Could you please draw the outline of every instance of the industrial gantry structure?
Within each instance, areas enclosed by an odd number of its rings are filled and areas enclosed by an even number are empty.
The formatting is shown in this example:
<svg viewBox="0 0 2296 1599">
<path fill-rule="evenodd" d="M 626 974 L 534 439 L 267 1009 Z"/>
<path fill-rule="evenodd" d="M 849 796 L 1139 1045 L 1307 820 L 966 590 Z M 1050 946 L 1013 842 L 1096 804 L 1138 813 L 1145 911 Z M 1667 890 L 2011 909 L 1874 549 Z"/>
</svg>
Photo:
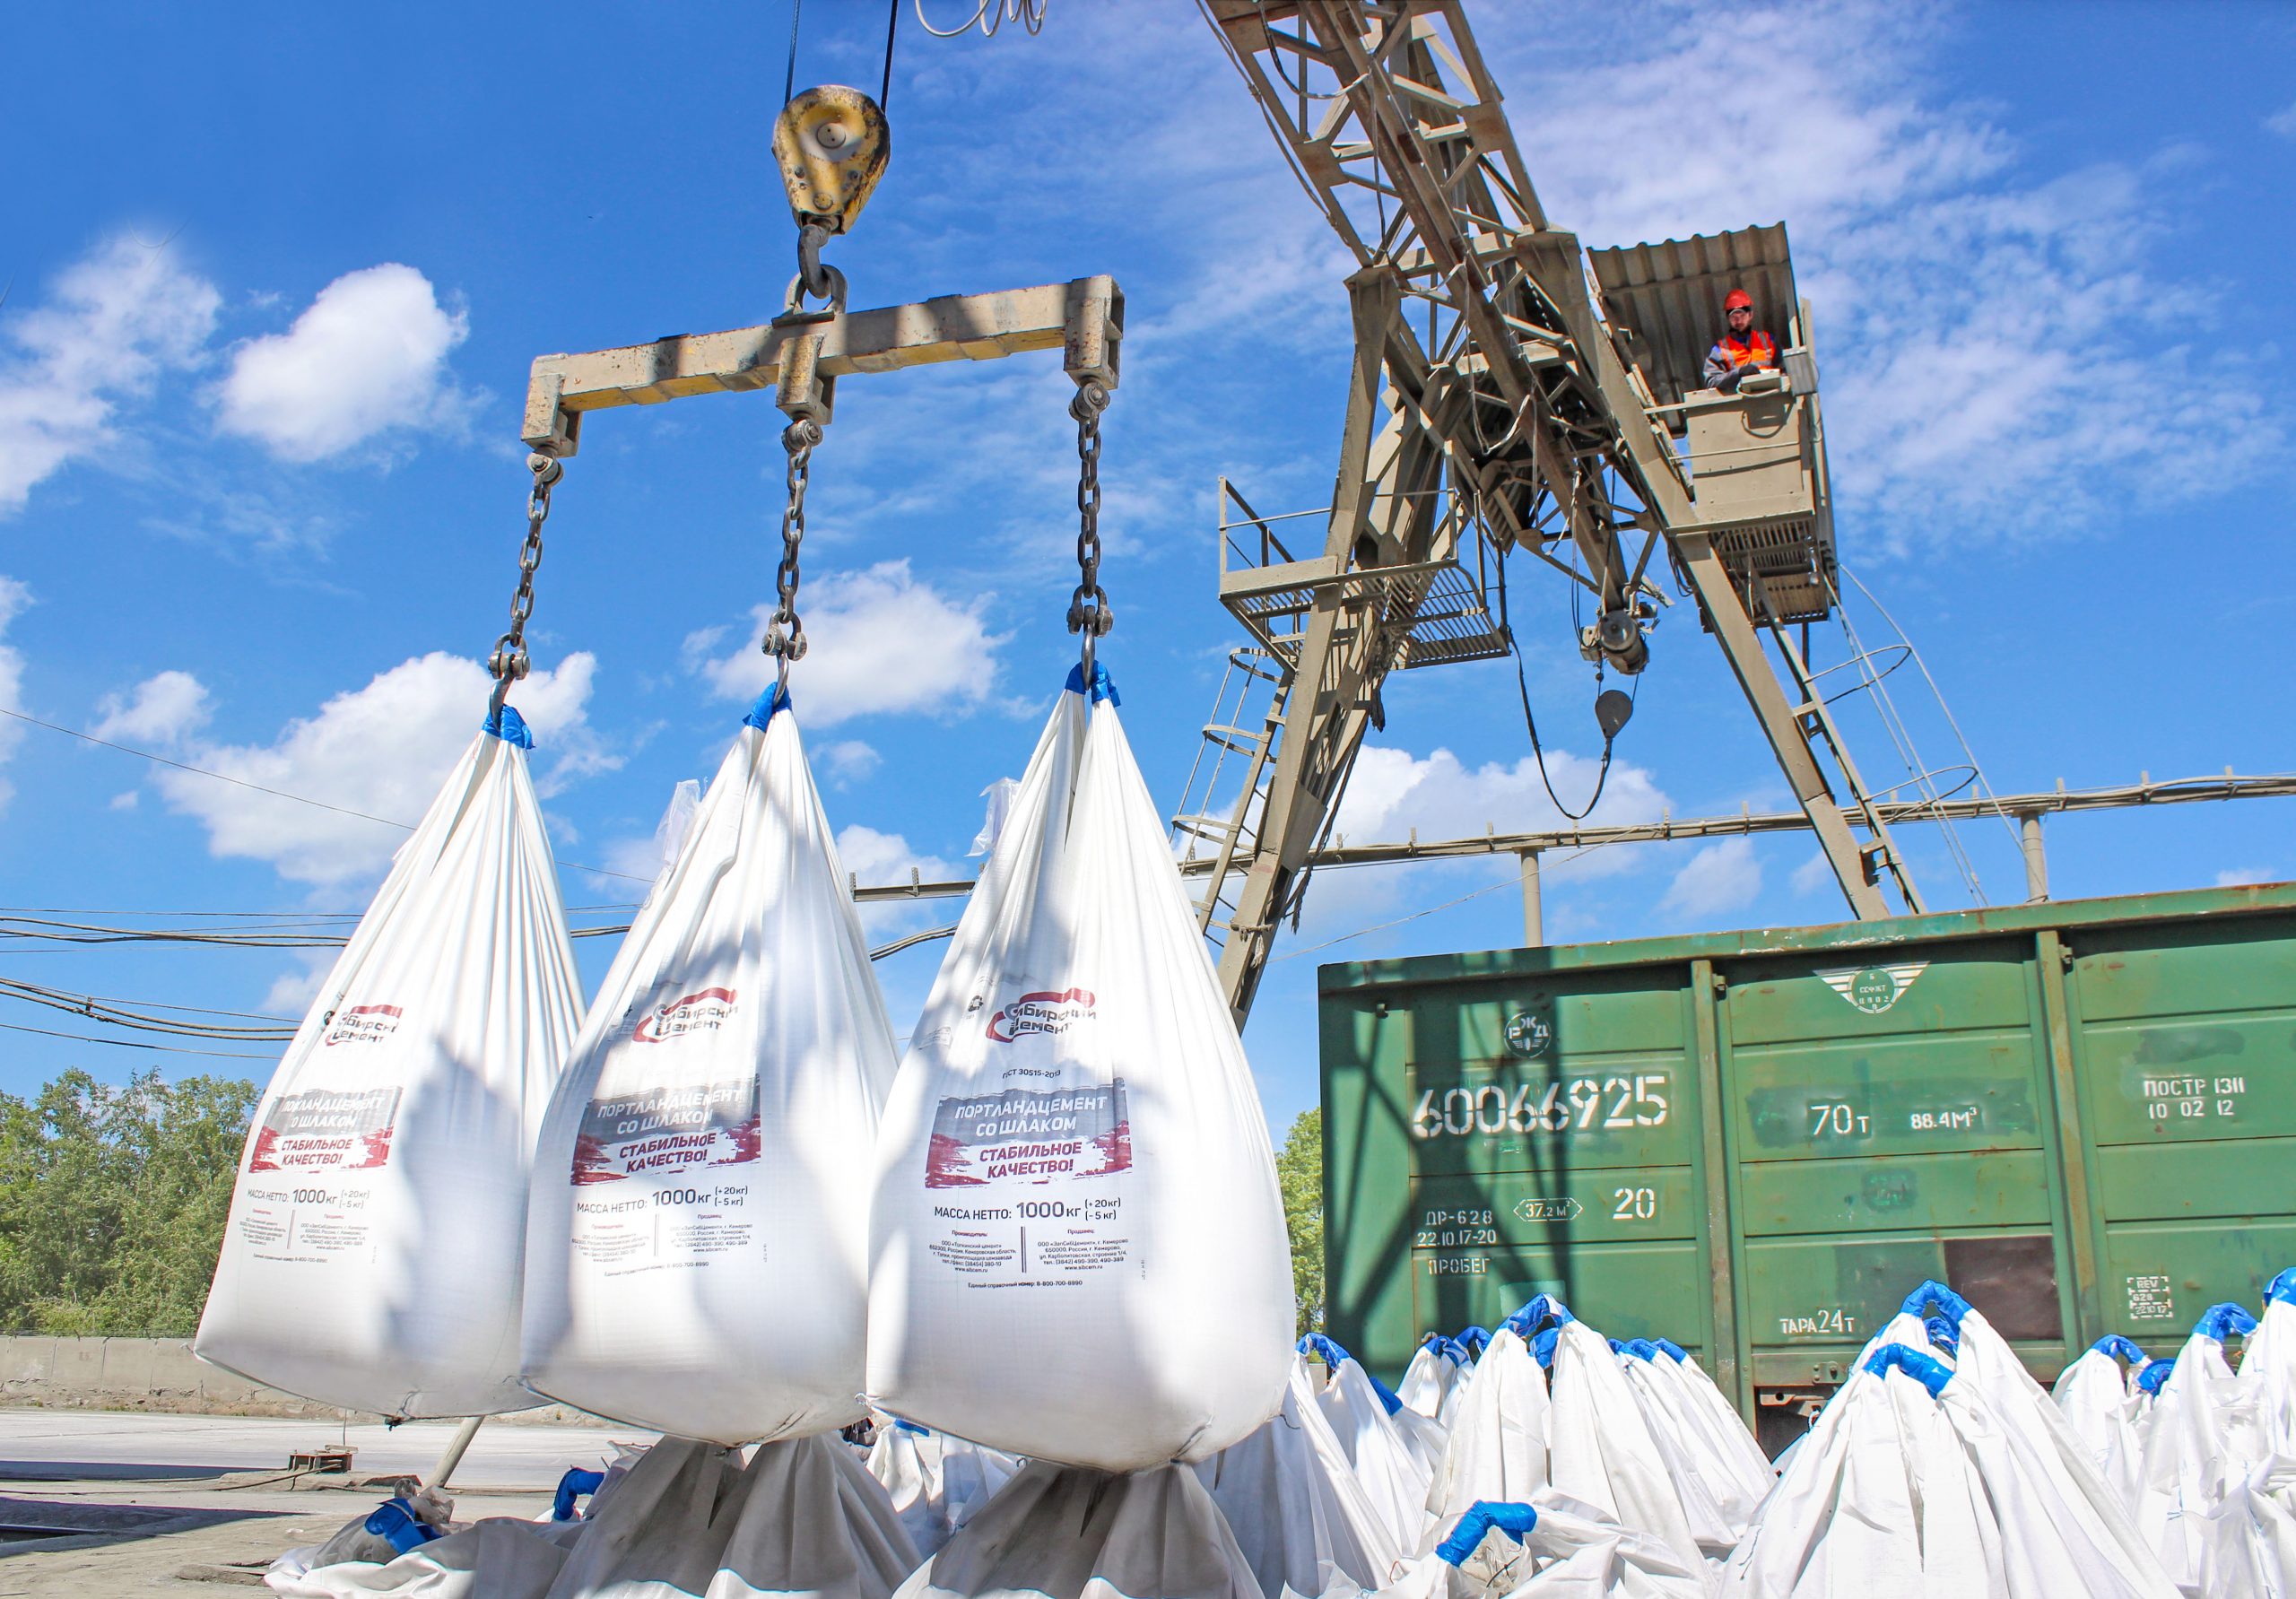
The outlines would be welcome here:
<svg viewBox="0 0 2296 1599">
<path fill-rule="evenodd" d="M 1891 916 L 1884 882 L 1910 912 L 1926 908 L 1891 836 L 1889 795 L 1868 790 L 1827 708 L 1828 694 L 1788 628 L 1828 617 L 1838 602 L 1827 465 L 1808 308 L 1798 297 L 1782 224 L 1624 248 L 1587 250 L 1541 206 L 1459 0 L 1198 0 L 1298 178 L 1358 265 L 1347 281 L 1355 339 L 1335 483 L 1320 550 L 1294 556 L 1274 524 L 1222 482 L 1221 598 L 1254 638 L 1237 652 L 1175 828 L 1211 882 L 1200 908 L 1236 1016 L 1246 1015 L 1280 926 L 1294 918 L 1367 730 L 1384 725 L 1381 688 L 1390 672 L 1510 653 L 1502 576 L 1509 554 L 1524 552 L 1582 587 L 1591 615 L 1578 641 L 1586 658 L 1627 675 L 1642 671 L 1666 572 L 1696 600 L 1857 918 Z M 1705 387 L 1699 369 L 1729 288 L 1752 294 L 1759 326 L 1779 331 L 1782 371 L 1725 394 Z"/>
</svg>

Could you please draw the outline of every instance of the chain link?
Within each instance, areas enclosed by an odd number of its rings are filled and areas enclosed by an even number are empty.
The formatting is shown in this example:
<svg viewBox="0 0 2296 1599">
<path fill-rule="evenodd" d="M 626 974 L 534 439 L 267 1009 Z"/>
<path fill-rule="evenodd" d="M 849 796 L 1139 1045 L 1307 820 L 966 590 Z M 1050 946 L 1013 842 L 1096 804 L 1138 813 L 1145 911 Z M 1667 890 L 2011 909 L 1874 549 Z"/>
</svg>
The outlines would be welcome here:
<svg viewBox="0 0 2296 1599">
<path fill-rule="evenodd" d="M 1076 548 L 1080 577 L 1067 615 L 1068 630 L 1084 635 L 1085 657 L 1090 660 L 1094 641 L 1110 630 L 1114 618 L 1107 595 L 1097 580 L 1102 546 L 1098 526 L 1102 496 L 1099 479 L 1101 418 L 1110 401 L 1109 390 L 1096 378 L 1082 381 L 1069 411 L 1078 424 L 1077 446 L 1080 471 L 1076 500 L 1081 519 Z"/>
<path fill-rule="evenodd" d="M 781 435 L 788 458 L 786 482 L 787 499 L 782 523 L 783 552 L 776 571 L 778 604 L 770 620 L 761 649 L 778 663 L 778 681 L 786 687 L 788 665 L 804 656 L 808 645 L 796 605 L 801 576 L 800 552 L 805 531 L 805 499 L 809 480 L 811 454 L 822 438 L 822 425 L 807 417 L 793 421 Z"/>
<path fill-rule="evenodd" d="M 529 456 L 527 465 L 535 478 L 527 501 L 528 531 L 519 556 L 519 580 L 514 595 L 509 629 L 499 638 L 487 665 L 496 682 L 491 705 L 498 714 L 512 684 L 528 675 L 530 664 L 523 636 L 532 613 L 534 579 L 543 554 L 542 529 L 550 511 L 552 489 L 563 474 L 562 462 L 537 452 Z"/>
</svg>

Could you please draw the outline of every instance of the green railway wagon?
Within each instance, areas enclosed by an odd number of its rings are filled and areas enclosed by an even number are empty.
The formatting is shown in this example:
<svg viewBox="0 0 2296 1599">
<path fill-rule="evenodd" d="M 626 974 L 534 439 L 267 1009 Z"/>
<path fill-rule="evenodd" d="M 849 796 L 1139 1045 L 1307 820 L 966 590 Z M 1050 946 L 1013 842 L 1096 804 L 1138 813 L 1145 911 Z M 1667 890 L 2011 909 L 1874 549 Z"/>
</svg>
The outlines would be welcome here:
<svg viewBox="0 0 2296 1599">
<path fill-rule="evenodd" d="M 1696 1349 L 1721 1385 L 1773 1439 L 1841 1380 L 1857 1350 L 1923 1278 L 1948 1280 L 1979 1307 L 2045 1381 L 2101 1334 L 2120 1331 L 2160 1353 L 2213 1301 L 2257 1302 L 2274 1272 L 2296 1262 L 2296 883 L 1914 916 L 1889 921 L 1325 965 L 1319 974 L 1329 1331 L 1392 1380 L 1428 1331 L 1490 1325 L 1539 1291 L 1553 1291 L 1611 1337 L 1665 1336 Z"/>
</svg>

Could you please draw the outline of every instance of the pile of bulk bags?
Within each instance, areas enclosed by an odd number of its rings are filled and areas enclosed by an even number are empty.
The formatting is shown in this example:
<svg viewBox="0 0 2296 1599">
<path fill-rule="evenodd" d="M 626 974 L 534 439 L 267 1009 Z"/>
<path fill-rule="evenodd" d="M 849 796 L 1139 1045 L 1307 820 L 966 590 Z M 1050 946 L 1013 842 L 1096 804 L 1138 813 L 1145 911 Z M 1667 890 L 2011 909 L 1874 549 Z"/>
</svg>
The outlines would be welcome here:
<svg viewBox="0 0 2296 1599">
<path fill-rule="evenodd" d="M 537 1402 L 518 1382 L 521 1260 L 530 1151 L 580 1013 L 580 995 L 553 864 L 526 760 L 532 740 L 515 709 L 505 707 L 472 742 L 392 867 L 283 1056 L 249 1126 L 217 1271 L 193 1348 L 204 1359 L 259 1382 L 333 1405 L 397 1417 L 474 1415 L 524 1408 Z"/>
</svg>

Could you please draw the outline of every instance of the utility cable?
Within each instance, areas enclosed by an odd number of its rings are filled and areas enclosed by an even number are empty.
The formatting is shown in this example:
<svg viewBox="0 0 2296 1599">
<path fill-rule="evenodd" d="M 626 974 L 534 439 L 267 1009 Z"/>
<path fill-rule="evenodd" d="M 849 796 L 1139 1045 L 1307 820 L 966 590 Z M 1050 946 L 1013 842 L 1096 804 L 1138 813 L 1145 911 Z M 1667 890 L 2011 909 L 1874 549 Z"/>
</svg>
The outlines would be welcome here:
<svg viewBox="0 0 2296 1599">
<path fill-rule="evenodd" d="M 802 0 L 792 0 L 792 21 L 785 79 L 784 107 L 787 106 L 794 97 L 795 65 L 799 39 L 799 24 L 802 10 Z"/>
<path fill-rule="evenodd" d="M 0 1030 L 42 1036 L 83 1043 L 138 1049 L 155 1052 L 221 1058 L 277 1061 L 275 1055 L 209 1050 L 69 1033 L 0 1021 Z"/>
<path fill-rule="evenodd" d="M 1614 736 L 1605 734 L 1596 785 L 1584 808 L 1573 812 L 1560 800 L 1552 784 L 1528 693 L 1525 665 L 1518 643 L 1510 637 L 1509 645 L 1515 660 L 1522 710 L 1543 785 L 1552 803 L 1565 818 L 1573 821 L 1584 820 L 1598 804 L 1605 786 L 1612 762 Z M 1639 698 L 1640 677 L 1637 675 L 1632 698 Z"/>
<path fill-rule="evenodd" d="M 891 0 L 884 56 L 883 71 L 878 104 L 881 112 L 884 111 L 889 103 L 891 77 L 897 27 L 901 6 L 901 0 Z"/>
</svg>

